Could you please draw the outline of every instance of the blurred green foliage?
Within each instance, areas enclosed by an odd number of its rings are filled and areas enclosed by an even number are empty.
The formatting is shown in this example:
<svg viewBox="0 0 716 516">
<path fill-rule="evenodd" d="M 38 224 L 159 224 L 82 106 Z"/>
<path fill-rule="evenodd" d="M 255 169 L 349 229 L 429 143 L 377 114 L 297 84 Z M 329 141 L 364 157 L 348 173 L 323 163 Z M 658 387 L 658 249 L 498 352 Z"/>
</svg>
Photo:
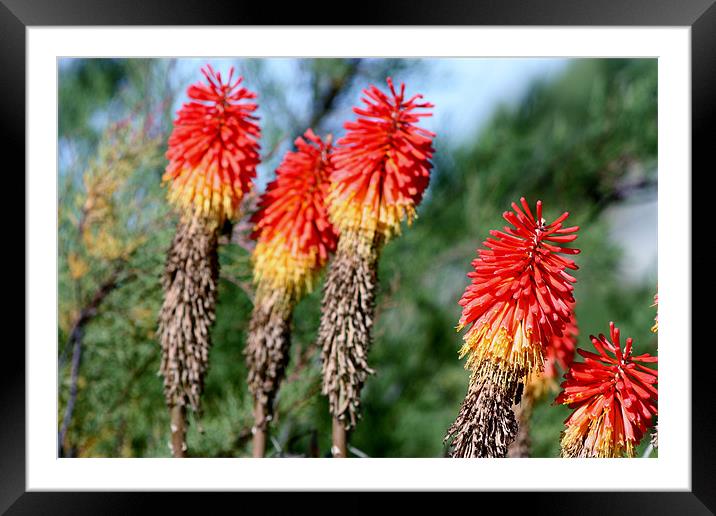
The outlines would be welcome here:
<svg viewBox="0 0 716 516">
<path fill-rule="evenodd" d="M 656 189 L 657 127 L 657 60 L 574 60 L 556 79 L 535 83 L 515 105 L 498 106 L 488 123 L 466 144 L 455 144 L 448 128 L 437 128 L 435 171 L 416 223 L 386 247 L 380 262 L 380 284 L 374 346 L 368 358 L 378 374 L 368 380 L 364 393 L 364 418 L 350 439 L 356 454 L 380 457 L 431 457 L 444 455 L 443 437 L 466 391 L 468 375 L 456 355 L 462 338 L 454 331 L 460 312 L 457 301 L 466 285 L 470 262 L 490 229 L 504 225 L 500 214 L 521 197 L 544 200 L 546 219 L 569 210 L 573 224 L 581 224 L 576 291 L 580 346 L 588 346 L 588 334 L 605 332 L 611 319 L 633 338 L 639 351 L 656 353 L 656 337 L 651 331 L 656 275 L 625 283 L 618 272 L 622 249 L 610 239 L 605 209 Z M 159 346 L 154 335 L 161 298 L 160 274 L 176 220 L 165 200 L 160 178 L 166 162 L 163 157 L 173 114 L 186 86 L 200 77 L 182 77 L 175 60 L 65 60 L 60 67 L 59 329 L 59 426 L 66 412 L 71 380 L 71 336 L 83 311 L 112 273 L 119 279 L 82 327 L 82 353 L 77 378 L 78 392 L 63 445 L 64 453 L 74 456 L 169 456 L 168 425 L 159 370 Z M 238 224 L 220 247 L 222 278 L 202 415 L 191 416 L 188 443 L 192 456 L 232 457 L 249 455 L 251 408 L 242 353 L 251 307 L 251 273 L 245 225 Z M 260 93 L 265 164 L 273 168 L 296 136 L 309 125 L 340 135 L 341 115 L 358 100 L 358 89 L 389 74 L 408 75 L 422 67 L 421 61 L 298 59 L 291 80 L 269 75 L 266 60 L 239 60 L 235 64 L 249 86 Z M 308 295 L 296 308 L 290 366 L 279 399 L 268 455 L 326 456 L 329 452 L 330 424 L 326 401 L 320 394 L 320 354 L 315 347 L 321 292 Z M 559 434 L 568 409 L 551 405 L 552 397 L 537 404 L 532 423 L 533 457 L 555 457 L 559 451 Z"/>
</svg>

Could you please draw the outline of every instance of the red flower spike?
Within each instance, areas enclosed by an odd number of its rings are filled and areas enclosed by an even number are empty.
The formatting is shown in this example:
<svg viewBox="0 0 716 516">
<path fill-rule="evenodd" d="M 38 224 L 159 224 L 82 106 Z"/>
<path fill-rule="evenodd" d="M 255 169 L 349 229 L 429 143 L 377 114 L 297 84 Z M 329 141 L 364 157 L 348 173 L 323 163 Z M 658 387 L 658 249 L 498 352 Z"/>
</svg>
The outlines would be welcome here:
<svg viewBox="0 0 716 516">
<path fill-rule="evenodd" d="M 336 248 L 337 236 L 329 220 L 325 202 L 329 188 L 329 178 L 333 170 L 330 158 L 332 150 L 330 134 L 324 141 L 309 128 L 304 134 L 305 139 L 300 137 L 295 140 L 297 152 L 288 152 L 276 172 L 276 179 L 269 183 L 259 203 L 259 209 L 252 217 L 255 227 L 252 237 L 258 241 L 253 254 L 254 262 L 254 277 L 257 282 L 266 282 L 271 287 L 289 287 L 299 293 L 312 289 L 315 277 L 327 261 L 329 256 Z"/>
<path fill-rule="evenodd" d="M 573 285 L 576 279 L 564 271 L 578 268 L 574 261 L 559 254 L 577 254 L 580 250 L 562 246 L 577 239 L 578 227 L 562 227 L 569 213 L 564 214 L 549 225 L 542 217 L 542 202 L 537 201 L 535 218 L 525 199 L 521 197 L 520 206 L 512 202 L 513 211 L 502 214 L 509 225 L 501 231 L 490 231 L 491 236 L 483 244 L 487 249 L 478 249 L 478 257 L 472 263 L 475 270 L 467 275 L 473 281 L 466 289 L 459 303 L 463 308 L 458 328 L 471 327 L 464 337 L 464 344 L 460 351 L 460 357 L 468 355 L 466 367 L 477 372 L 486 360 L 496 365 L 502 378 L 492 378 L 496 382 L 523 380 L 532 373 L 542 369 L 543 361 L 542 350 L 554 336 L 561 337 L 567 325 L 572 321 Z"/>
<path fill-rule="evenodd" d="M 240 86 L 241 76 L 232 82 L 234 70 L 230 70 L 228 80 L 224 83 L 221 74 L 208 65 L 201 70 L 207 82 L 198 82 L 188 88 L 187 94 L 191 101 L 183 104 L 177 115 L 166 155 L 169 162 L 163 177 L 163 181 L 171 181 L 168 196 L 170 201 L 186 210 L 222 223 L 225 219 L 234 217 L 243 195 L 250 190 L 259 160 L 259 145 L 260 129 L 256 122 L 258 118 L 251 114 L 258 108 L 255 103 L 245 101 L 256 98 L 256 94 Z"/>
<path fill-rule="evenodd" d="M 386 241 L 392 236 L 399 233 L 401 221 L 407 217 L 409 224 L 415 217 L 415 211 L 429 182 L 433 150 L 432 143 L 435 134 L 416 125 L 422 117 L 433 116 L 428 112 L 419 111 L 432 108 L 433 104 L 418 101 L 423 95 L 417 95 L 405 100 L 405 85 L 401 84 L 400 91 L 396 92 L 392 80 L 387 78 L 390 96 L 373 86 L 363 91 L 365 108 L 353 108 L 358 117 L 357 121 L 344 123 L 348 134 L 339 141 L 333 160 L 336 169 L 332 177 L 332 188 L 329 208 L 332 221 L 340 231 L 360 231 L 370 241 L 376 233 L 382 234 Z"/>
<path fill-rule="evenodd" d="M 658 392 L 657 388 L 658 372 L 641 364 L 648 363 L 657 363 L 658 359 L 648 354 L 633 356 L 632 351 L 633 342 L 631 338 L 626 339 L 623 350 L 621 346 L 619 329 L 610 321 L 610 338 L 589 336 L 598 354 L 579 349 L 578 353 L 584 358 L 583 362 L 573 363 L 562 384 L 563 390 L 554 402 L 567 405 L 575 411 L 565 420 L 566 428 L 562 440 L 562 450 L 569 456 L 594 457 L 633 457 L 635 449 L 647 431 L 657 413 Z"/>
</svg>

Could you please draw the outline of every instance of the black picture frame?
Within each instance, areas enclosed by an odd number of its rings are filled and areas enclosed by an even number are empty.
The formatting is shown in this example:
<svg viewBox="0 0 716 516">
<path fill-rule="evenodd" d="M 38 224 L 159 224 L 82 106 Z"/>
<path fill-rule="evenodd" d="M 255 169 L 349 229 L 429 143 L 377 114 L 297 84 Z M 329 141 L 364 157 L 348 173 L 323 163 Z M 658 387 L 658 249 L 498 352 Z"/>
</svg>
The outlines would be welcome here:
<svg viewBox="0 0 716 516">
<path fill-rule="evenodd" d="M 624 0 L 620 1 L 556 0 L 449 1 L 431 2 L 424 0 L 356 5 L 349 12 L 330 2 L 284 3 L 268 10 L 263 2 L 212 0 L 0 0 L 0 141 L 7 157 L 9 149 L 18 160 L 14 170 L 25 170 L 24 152 L 25 126 L 26 46 L 25 31 L 28 26 L 99 25 L 277 25 L 302 23 L 312 25 L 416 25 L 691 26 L 692 120 L 692 235 L 705 235 L 708 188 L 694 188 L 694 180 L 714 172 L 707 162 L 713 153 L 716 101 L 716 0 Z M 685 333 L 684 346 L 692 340 L 692 490 L 688 492 L 549 493 L 539 492 L 511 494 L 506 504 L 505 493 L 466 494 L 461 502 L 474 504 L 476 510 L 495 504 L 511 511 L 523 509 L 554 514 L 716 514 L 716 430 L 710 384 L 712 339 L 697 333 L 695 324 L 692 337 Z M 4 341 L 0 414 L 0 514 L 128 514 L 159 500 L 166 512 L 178 507 L 182 513 L 191 510 L 194 502 L 183 495 L 140 493 L 109 493 L 25 492 L 25 352 L 16 339 Z M 698 302 L 696 293 L 710 290 L 706 286 L 692 292 L 693 322 L 707 321 L 714 302 Z M 366 496 L 353 493 L 331 502 L 355 510 L 372 504 Z M 699 287 L 705 280 L 705 253 L 692 254 L 692 271 L 699 271 Z M 412 494 L 401 510 L 423 503 L 423 495 Z M 257 495 L 240 494 L 243 505 L 258 502 Z M 228 495 L 211 495 L 211 503 L 226 505 Z M 16 172 L 20 191 L 25 192 L 24 177 Z M 205 498 L 198 506 L 206 513 L 211 504 Z M 282 497 L 271 496 L 272 504 L 282 501 Z"/>
</svg>

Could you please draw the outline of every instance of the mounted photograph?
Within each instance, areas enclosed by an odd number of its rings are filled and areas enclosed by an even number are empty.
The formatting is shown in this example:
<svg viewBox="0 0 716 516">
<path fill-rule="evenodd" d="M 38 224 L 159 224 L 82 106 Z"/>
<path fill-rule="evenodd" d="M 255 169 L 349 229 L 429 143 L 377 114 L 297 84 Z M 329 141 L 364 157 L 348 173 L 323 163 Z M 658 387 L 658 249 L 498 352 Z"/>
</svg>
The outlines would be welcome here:
<svg viewBox="0 0 716 516">
<path fill-rule="evenodd" d="M 563 458 L 658 458 L 658 124 L 659 60 L 655 58 L 439 57 L 432 58 L 346 57 L 206 57 L 118 58 L 62 57 L 57 60 L 57 458 Z"/>
</svg>

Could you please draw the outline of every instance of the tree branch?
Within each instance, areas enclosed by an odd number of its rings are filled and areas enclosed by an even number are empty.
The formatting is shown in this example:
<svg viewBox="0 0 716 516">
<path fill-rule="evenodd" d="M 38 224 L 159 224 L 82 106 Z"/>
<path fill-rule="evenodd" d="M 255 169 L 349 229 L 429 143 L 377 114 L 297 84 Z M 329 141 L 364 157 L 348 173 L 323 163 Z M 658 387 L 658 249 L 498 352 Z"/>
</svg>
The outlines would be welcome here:
<svg viewBox="0 0 716 516">
<path fill-rule="evenodd" d="M 328 89 L 317 101 L 314 105 L 313 114 L 309 120 L 308 127 L 315 128 L 320 124 L 329 112 L 333 109 L 336 99 L 345 88 L 350 85 L 357 73 L 362 59 L 351 59 L 348 67 L 343 75 L 333 78 Z"/>
<path fill-rule="evenodd" d="M 69 398 L 66 407 L 60 430 L 58 434 L 58 455 L 69 456 L 70 446 L 64 447 L 66 434 L 72 419 L 78 391 L 79 370 L 82 352 L 82 339 L 86 325 L 95 317 L 101 304 L 109 294 L 119 286 L 119 277 L 123 268 L 119 265 L 99 287 L 86 306 L 82 309 L 71 330 L 65 349 L 73 349 L 72 355 Z M 63 354 L 59 361 L 58 369 L 63 368 L 65 355 Z M 124 278 L 125 281 L 136 276 L 131 274 Z"/>
</svg>

